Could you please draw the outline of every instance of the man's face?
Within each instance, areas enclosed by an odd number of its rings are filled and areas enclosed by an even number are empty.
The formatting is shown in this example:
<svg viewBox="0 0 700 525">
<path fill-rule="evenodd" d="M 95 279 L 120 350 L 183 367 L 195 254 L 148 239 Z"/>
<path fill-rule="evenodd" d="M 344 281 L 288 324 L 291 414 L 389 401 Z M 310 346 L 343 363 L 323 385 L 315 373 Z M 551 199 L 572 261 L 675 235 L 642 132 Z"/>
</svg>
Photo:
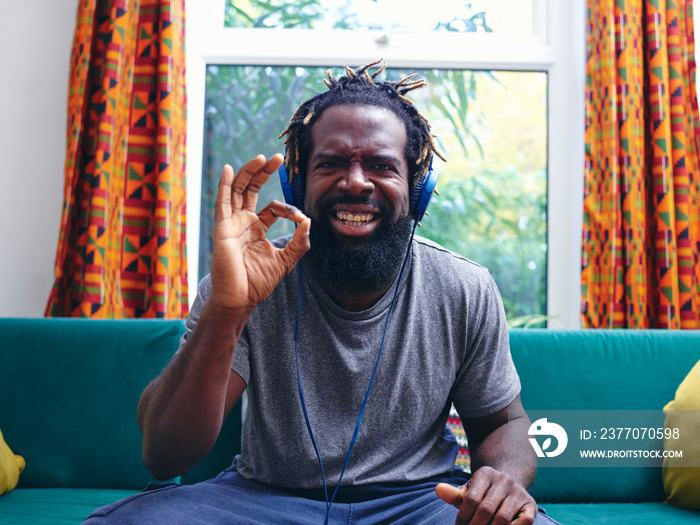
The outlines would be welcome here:
<svg viewBox="0 0 700 525">
<path fill-rule="evenodd" d="M 389 110 L 373 106 L 347 104 L 331 107 L 325 110 L 312 129 L 312 147 L 307 165 L 305 203 L 305 213 L 312 218 L 311 235 L 311 248 L 306 258 L 327 287 L 334 291 L 377 292 L 387 288 L 395 277 L 406 250 L 411 229 L 409 214 L 409 174 L 404 152 L 407 139 L 405 126 L 398 116 Z"/>
<path fill-rule="evenodd" d="M 312 219 L 328 221 L 335 237 L 341 245 L 350 249 L 364 244 L 374 234 L 409 213 L 409 174 L 404 152 L 407 140 L 405 125 L 391 110 L 373 106 L 345 104 L 326 109 L 312 129 L 312 149 L 309 156 L 306 174 L 305 210 Z"/>
</svg>

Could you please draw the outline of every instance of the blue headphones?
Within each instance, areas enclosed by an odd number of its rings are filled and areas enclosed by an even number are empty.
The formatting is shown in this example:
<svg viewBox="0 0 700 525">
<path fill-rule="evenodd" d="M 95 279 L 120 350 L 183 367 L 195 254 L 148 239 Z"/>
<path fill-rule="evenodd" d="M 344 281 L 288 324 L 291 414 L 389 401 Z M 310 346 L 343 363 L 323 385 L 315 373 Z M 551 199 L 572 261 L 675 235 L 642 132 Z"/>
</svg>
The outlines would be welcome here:
<svg viewBox="0 0 700 525">
<path fill-rule="evenodd" d="M 431 158 L 429 169 L 425 174 L 412 189 L 410 197 L 410 212 L 413 220 L 417 223 L 421 221 L 426 211 L 437 182 L 438 174 L 432 167 L 433 159 Z M 290 177 L 286 165 L 286 151 L 285 153 L 285 162 L 280 167 L 278 171 L 284 197 L 286 203 L 293 205 L 303 211 L 303 205 L 305 190 L 305 173 L 300 173 L 290 182 Z"/>
</svg>

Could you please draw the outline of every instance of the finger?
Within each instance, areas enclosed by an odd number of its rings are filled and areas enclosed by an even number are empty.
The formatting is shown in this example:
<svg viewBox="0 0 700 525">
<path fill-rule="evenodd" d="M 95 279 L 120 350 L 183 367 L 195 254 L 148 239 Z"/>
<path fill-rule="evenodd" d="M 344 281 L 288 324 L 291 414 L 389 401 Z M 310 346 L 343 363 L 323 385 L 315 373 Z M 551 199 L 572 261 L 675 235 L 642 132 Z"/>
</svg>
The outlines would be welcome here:
<svg viewBox="0 0 700 525">
<path fill-rule="evenodd" d="M 446 503 L 452 505 L 456 508 L 459 509 L 462 503 L 463 491 L 459 488 L 449 484 L 445 483 L 439 483 L 435 489 L 436 494 Z"/>
<path fill-rule="evenodd" d="M 460 524 L 480 525 L 488 523 L 488 520 L 484 521 L 479 521 L 476 512 L 480 507 L 491 485 L 490 477 L 483 475 L 479 476 L 477 471 L 470 479 L 468 483 L 460 488 L 463 492 L 462 500 L 457 517 L 456 524 Z"/>
<path fill-rule="evenodd" d="M 306 217 L 295 230 L 294 234 L 291 240 L 283 249 L 282 254 L 285 265 L 285 270 L 288 274 L 301 258 L 310 248 L 310 242 L 309 235 L 311 220 Z"/>
<path fill-rule="evenodd" d="M 243 196 L 247 192 L 250 183 L 261 171 L 266 162 L 264 155 L 259 155 L 244 165 L 237 173 L 233 181 L 232 188 L 232 210 L 238 210 L 242 209 L 244 202 Z"/>
<path fill-rule="evenodd" d="M 265 226 L 267 231 L 277 220 L 279 218 L 283 218 L 288 219 L 298 224 L 307 218 L 299 209 L 291 205 L 279 202 L 280 201 L 272 201 L 258 213 L 258 217 Z"/>
<path fill-rule="evenodd" d="M 279 168 L 284 161 L 284 157 L 280 154 L 276 154 L 263 165 L 255 176 L 250 181 L 247 188 L 243 195 L 243 209 L 254 212 L 256 208 L 259 192 L 262 187 Z"/>
<path fill-rule="evenodd" d="M 521 498 L 518 504 L 518 499 L 509 494 L 507 490 L 502 490 L 502 487 L 498 485 L 492 485 L 490 490 L 486 494 L 479 505 L 474 512 L 471 523 L 478 524 L 505 525 L 509 525 L 517 515 L 524 502 Z"/>
<path fill-rule="evenodd" d="M 487 524 L 502 525 L 510 524 L 512 519 L 516 515 L 520 505 L 512 505 L 509 499 L 509 494 L 503 485 L 497 484 L 492 484 L 488 491 L 481 499 L 471 518 L 470 524 L 477 525 Z"/>
<path fill-rule="evenodd" d="M 490 514 L 487 511 L 484 518 L 489 519 L 493 518 L 491 522 L 495 525 L 508 525 L 515 519 L 523 505 L 523 501 L 511 496 L 494 498 L 493 502 L 490 497 L 492 495 L 489 493 L 484 501 L 485 504 L 491 507 Z M 495 513 L 493 511 L 494 507 L 497 509 Z M 477 514 L 479 513 L 479 509 L 477 509 Z"/>
<path fill-rule="evenodd" d="M 274 155 L 259 168 L 258 173 L 261 174 L 267 175 L 268 177 L 278 170 L 284 161 L 284 157 L 278 153 Z M 248 182 L 248 189 L 259 192 L 265 183 L 256 177 Z M 265 158 L 261 154 L 260 157 Z"/>
<path fill-rule="evenodd" d="M 531 525 L 534 521 L 537 515 L 538 511 L 537 505 L 534 503 L 528 503 L 520 509 L 516 516 L 515 520 L 511 521 L 515 525 Z"/>
<path fill-rule="evenodd" d="M 223 219 L 227 219 L 231 217 L 231 188 L 234 176 L 232 167 L 228 164 L 226 164 L 223 169 L 217 190 L 217 194 L 215 202 L 215 221 L 218 222 Z"/>
</svg>

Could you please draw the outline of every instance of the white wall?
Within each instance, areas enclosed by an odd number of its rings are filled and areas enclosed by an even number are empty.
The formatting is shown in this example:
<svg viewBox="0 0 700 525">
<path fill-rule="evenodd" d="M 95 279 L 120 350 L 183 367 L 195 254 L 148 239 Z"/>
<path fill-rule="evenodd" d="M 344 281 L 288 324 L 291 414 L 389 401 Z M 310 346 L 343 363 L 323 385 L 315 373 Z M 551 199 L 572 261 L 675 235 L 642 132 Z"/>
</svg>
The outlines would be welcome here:
<svg viewBox="0 0 700 525">
<path fill-rule="evenodd" d="M 0 317 L 42 316 L 53 280 L 53 271 L 62 205 L 67 89 L 70 57 L 78 0 L 0 0 Z"/>
</svg>

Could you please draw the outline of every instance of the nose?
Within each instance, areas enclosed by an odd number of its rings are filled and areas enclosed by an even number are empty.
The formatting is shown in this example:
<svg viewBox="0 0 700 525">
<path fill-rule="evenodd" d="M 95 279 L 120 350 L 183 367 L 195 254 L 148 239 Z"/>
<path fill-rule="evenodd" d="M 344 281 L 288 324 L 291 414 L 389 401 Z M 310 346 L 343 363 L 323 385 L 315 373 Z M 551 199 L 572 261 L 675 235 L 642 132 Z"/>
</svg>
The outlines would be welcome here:
<svg viewBox="0 0 700 525">
<path fill-rule="evenodd" d="M 352 195 L 359 195 L 365 193 L 370 193 L 374 190 L 374 185 L 360 164 L 356 163 L 352 163 L 348 168 L 346 173 L 338 183 L 338 188 Z"/>
</svg>

